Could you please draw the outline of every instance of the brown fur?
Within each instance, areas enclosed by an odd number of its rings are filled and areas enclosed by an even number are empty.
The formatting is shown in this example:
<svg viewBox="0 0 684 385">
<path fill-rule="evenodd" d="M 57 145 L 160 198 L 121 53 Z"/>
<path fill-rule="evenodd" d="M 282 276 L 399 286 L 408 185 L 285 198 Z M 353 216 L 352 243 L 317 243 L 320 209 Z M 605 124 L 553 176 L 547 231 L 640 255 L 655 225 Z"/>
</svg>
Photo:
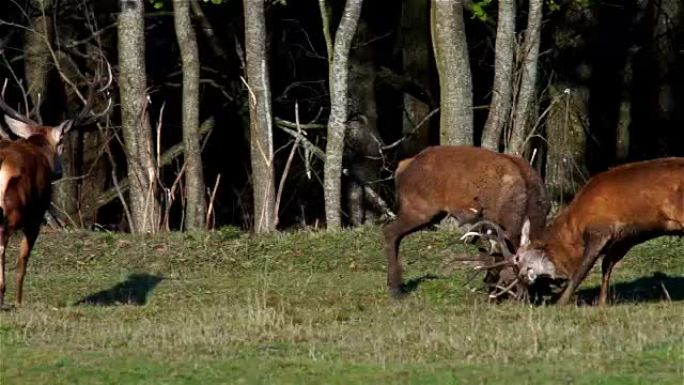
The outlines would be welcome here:
<svg viewBox="0 0 684 385">
<path fill-rule="evenodd" d="M 529 217 L 532 224 L 532 235 L 544 228 L 549 205 L 541 178 L 523 159 L 475 147 L 461 146 L 437 146 L 426 149 L 413 158 L 401 161 L 396 172 L 396 193 L 399 209 L 397 218 L 383 228 L 388 262 L 388 285 L 393 294 L 401 294 L 401 269 L 398 257 L 399 245 L 403 237 L 423 227 L 441 214 L 448 214 L 458 219 L 461 224 L 474 222 L 479 219 L 486 219 L 501 225 L 515 250 L 520 239 L 520 230 L 525 217 Z"/>
<path fill-rule="evenodd" d="M 0 257 L 1 261 L 0 292 L 0 306 L 4 306 L 5 282 L 5 250 L 9 236 L 17 230 L 22 230 L 23 234 L 16 270 L 16 304 L 20 305 L 22 301 L 22 293 L 27 261 L 38 234 L 42 221 L 51 199 L 51 185 L 57 144 L 54 137 L 51 133 L 52 127 L 36 126 L 27 126 L 30 130 L 28 139 L 21 139 L 14 141 L 0 140 L 0 180 L 5 180 L 0 186 L 4 190 L 0 192 L 0 219 Z"/>
<path fill-rule="evenodd" d="M 627 252 L 630 248 L 649 239 L 665 235 L 684 235 L 684 158 L 663 158 L 653 160 L 627 164 L 594 176 L 576 196 L 570 204 L 549 226 L 538 241 L 532 243 L 527 249 L 543 249 L 554 266 L 557 278 L 571 279 L 559 301 L 560 305 L 567 303 L 574 290 L 585 277 L 599 256 L 603 256 L 603 279 L 598 304 L 606 304 L 610 275 L 613 267 Z"/>
</svg>

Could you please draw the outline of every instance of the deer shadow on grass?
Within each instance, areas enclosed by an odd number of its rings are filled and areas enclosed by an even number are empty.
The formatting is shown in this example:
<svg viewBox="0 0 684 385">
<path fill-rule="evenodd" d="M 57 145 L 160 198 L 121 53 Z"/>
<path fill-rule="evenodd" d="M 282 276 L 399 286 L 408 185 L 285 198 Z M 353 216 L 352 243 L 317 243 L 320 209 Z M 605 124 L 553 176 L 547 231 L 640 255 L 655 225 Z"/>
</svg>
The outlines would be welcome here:
<svg viewBox="0 0 684 385">
<path fill-rule="evenodd" d="M 684 300 L 684 277 L 680 276 L 669 276 L 661 272 L 655 272 L 652 276 L 639 278 L 629 282 L 622 282 L 610 285 L 609 294 L 609 301 L 614 304 L 623 303 L 656 302 L 661 301 L 680 301 Z M 596 303 L 600 290 L 600 286 L 579 290 L 576 294 L 578 304 L 589 305 Z"/>
<path fill-rule="evenodd" d="M 411 279 L 401 284 L 401 294 L 408 294 L 416 291 L 421 284 L 426 281 L 433 280 L 442 279 L 444 278 L 433 274 L 427 274 Z"/>
<path fill-rule="evenodd" d="M 107 306 L 112 306 L 125 304 L 138 305 L 144 305 L 147 301 L 147 297 L 157 284 L 163 280 L 163 277 L 144 273 L 139 274 L 130 274 L 125 281 L 118 283 L 111 288 L 94 293 L 87 296 L 74 303 L 74 305 Z"/>
</svg>

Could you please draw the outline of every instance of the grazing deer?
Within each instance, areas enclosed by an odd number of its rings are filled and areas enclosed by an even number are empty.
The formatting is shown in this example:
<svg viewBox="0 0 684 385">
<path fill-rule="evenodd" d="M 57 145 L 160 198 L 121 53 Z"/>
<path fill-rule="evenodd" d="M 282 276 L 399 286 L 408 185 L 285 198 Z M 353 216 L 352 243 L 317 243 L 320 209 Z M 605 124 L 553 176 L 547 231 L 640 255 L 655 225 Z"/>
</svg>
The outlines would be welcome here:
<svg viewBox="0 0 684 385">
<path fill-rule="evenodd" d="M 475 222 L 482 219 L 488 220 L 502 227 L 505 239 L 510 242 L 513 250 L 517 250 L 523 218 L 528 218 L 532 225 L 532 232 L 540 231 L 545 227 L 546 216 L 550 206 L 541 177 L 521 158 L 476 147 L 462 146 L 434 146 L 426 149 L 414 157 L 401 161 L 395 173 L 396 195 L 398 203 L 398 213 L 396 219 L 383 228 L 388 263 L 387 270 L 387 282 L 391 293 L 396 296 L 401 295 L 401 268 L 398 255 L 399 245 L 403 237 L 424 227 L 445 214 L 456 218 L 461 225 Z M 507 245 L 501 245 L 504 251 Z"/>
<path fill-rule="evenodd" d="M 623 165 L 594 176 L 581 190 L 567 207 L 542 233 L 540 237 L 530 237 L 529 221 L 524 223 L 520 245 L 514 260 L 518 267 L 520 278 L 530 285 L 540 277 L 569 281 L 557 303 L 563 305 L 569 302 L 574 291 L 585 277 L 598 258 L 602 256 L 602 282 L 598 301 L 599 305 L 606 305 L 610 276 L 613 268 L 633 246 L 653 238 L 666 235 L 684 235 L 684 158 L 664 158 Z"/>
<path fill-rule="evenodd" d="M 0 308 L 6 309 L 4 300 L 6 288 L 5 273 L 6 260 L 5 255 L 7 243 L 11 234 L 19 230 L 23 232 L 19 256 L 17 260 L 16 270 L 15 305 L 21 305 L 23 293 L 23 285 L 29 256 L 37 238 L 45 214 L 51 203 L 52 181 L 61 177 L 62 169 L 61 163 L 62 141 L 65 133 L 73 126 L 77 124 L 85 125 L 93 122 L 106 114 L 111 106 L 111 97 L 106 108 L 97 114 L 91 111 L 95 86 L 99 81 L 93 81 L 89 86 L 89 93 L 85 106 L 75 119 L 67 120 L 56 126 L 45 126 L 37 123 L 8 106 L 0 94 L 0 109 L 6 113 L 5 121 L 11 132 L 18 136 L 19 140 L 0 140 Z M 109 80 L 98 92 L 105 91 L 112 83 L 111 69 L 108 64 Z"/>
</svg>

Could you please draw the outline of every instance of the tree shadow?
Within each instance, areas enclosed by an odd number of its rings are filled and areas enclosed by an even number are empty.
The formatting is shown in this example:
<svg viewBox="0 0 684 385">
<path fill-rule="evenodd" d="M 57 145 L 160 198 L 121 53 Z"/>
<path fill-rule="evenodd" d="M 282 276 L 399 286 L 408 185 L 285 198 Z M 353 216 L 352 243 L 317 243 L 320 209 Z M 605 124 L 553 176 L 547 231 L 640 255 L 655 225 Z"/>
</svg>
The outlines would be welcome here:
<svg viewBox="0 0 684 385">
<path fill-rule="evenodd" d="M 111 288 L 94 293 L 87 296 L 74 303 L 74 305 L 107 306 L 112 306 L 124 304 L 143 305 L 146 303 L 148 294 L 152 291 L 157 284 L 165 278 L 145 273 L 140 274 L 130 274 L 125 281 L 118 283 Z"/>
<path fill-rule="evenodd" d="M 659 301 L 680 301 L 684 300 L 684 277 L 678 276 L 677 277 L 669 276 L 661 272 L 655 272 L 652 276 L 640 278 L 630 282 L 622 282 L 610 286 L 609 295 L 609 301 L 614 304 L 621 303 L 656 302 Z M 579 290 L 576 294 L 578 304 L 587 305 L 591 305 L 597 301 L 600 290 L 600 285 L 592 288 Z"/>
<path fill-rule="evenodd" d="M 408 294 L 414 292 L 423 282 L 431 280 L 441 279 L 442 277 L 437 276 L 433 274 L 425 274 L 425 275 L 411 279 L 401 284 L 401 290 L 402 294 Z"/>
</svg>

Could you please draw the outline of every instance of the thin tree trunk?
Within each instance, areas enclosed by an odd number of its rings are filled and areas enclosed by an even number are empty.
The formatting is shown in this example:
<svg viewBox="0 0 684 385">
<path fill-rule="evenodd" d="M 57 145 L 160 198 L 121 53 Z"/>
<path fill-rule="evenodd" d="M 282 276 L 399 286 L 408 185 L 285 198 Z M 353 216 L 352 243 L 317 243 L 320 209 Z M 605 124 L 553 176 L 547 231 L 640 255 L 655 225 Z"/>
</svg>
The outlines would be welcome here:
<svg viewBox="0 0 684 385">
<path fill-rule="evenodd" d="M 245 17 L 245 34 L 246 70 L 249 87 L 250 131 L 252 178 L 254 202 L 254 232 L 261 233 L 274 230 L 275 222 L 275 189 L 273 161 L 274 157 L 272 123 L 271 97 L 267 62 L 264 5 L 264 0 L 245 0 L 243 4 Z"/>
<path fill-rule="evenodd" d="M 499 0 L 499 7 L 495 51 L 495 70 L 490 108 L 487 120 L 483 129 L 481 146 L 498 152 L 504 126 L 509 122 L 512 105 L 513 70 L 515 39 L 515 26 L 516 4 L 515 0 Z"/>
<path fill-rule="evenodd" d="M 182 61 L 183 75 L 183 107 L 182 111 L 185 172 L 185 227 L 190 230 L 199 230 L 205 227 L 206 204 L 204 197 L 205 188 L 202 165 L 199 128 L 199 56 L 196 38 L 190 16 L 189 2 L 185 0 L 174 0 L 174 12 L 175 28 Z"/>
<path fill-rule="evenodd" d="M 522 155 L 524 152 L 533 114 L 533 108 L 536 104 L 536 93 L 537 71 L 541 29 L 543 0 L 529 0 L 529 6 L 528 21 L 521 56 L 522 54 L 521 64 L 522 74 L 514 113 L 513 126 L 509 142 L 506 151 L 515 154 Z"/>
<path fill-rule="evenodd" d="M 340 214 L 342 161 L 344 146 L 345 129 L 348 116 L 348 62 L 350 49 L 362 8 L 362 0 L 347 0 L 342 18 L 335 34 L 333 61 L 329 73 L 331 108 L 327 131 L 326 156 L 324 167 L 324 188 L 326 221 L 328 230 L 341 228 L 341 218 Z"/>
<path fill-rule="evenodd" d="M 402 51 L 404 73 L 424 89 L 429 89 L 431 64 L 430 49 L 426 42 L 430 40 L 429 15 L 429 3 L 422 0 L 408 0 L 403 2 L 401 27 Z M 417 99 L 409 93 L 404 93 L 404 109 L 402 131 L 403 136 L 410 135 L 408 139 L 402 143 L 403 153 L 413 155 L 429 145 L 430 124 L 424 124 L 416 133 L 416 126 L 430 113 L 430 106 L 426 103 Z"/>
<path fill-rule="evenodd" d="M 432 0 L 431 17 L 431 28 L 433 49 L 439 76 L 440 94 L 440 145 L 472 145 L 473 137 L 472 82 L 463 14 L 463 0 Z"/>
<path fill-rule="evenodd" d="M 33 104 L 34 111 L 39 113 L 40 104 L 45 101 L 47 86 L 47 80 L 49 71 L 52 66 L 51 54 L 48 45 L 52 35 L 52 22 L 51 13 L 49 9 L 51 5 L 51 0 L 31 0 L 31 7 L 35 13 L 31 17 L 31 29 L 25 31 L 25 75 L 28 88 L 27 90 Z"/>
<path fill-rule="evenodd" d="M 579 84 L 557 83 L 550 87 L 550 97 L 552 101 L 546 121 L 547 154 L 545 170 L 545 177 L 546 187 L 553 202 L 555 211 L 569 202 L 586 181 L 588 174 L 586 167 L 586 144 L 589 121 L 588 105 L 589 93 L 588 87 Z"/>
<path fill-rule="evenodd" d="M 632 89 L 633 69 L 632 65 L 634 51 L 628 50 L 625 58 L 625 62 L 622 73 L 622 87 L 620 99 L 619 111 L 616 132 L 616 140 L 615 147 L 616 161 L 623 162 L 628 159 L 629 155 L 630 141 L 630 133 L 632 106 Z"/>
<path fill-rule="evenodd" d="M 133 223 L 129 225 L 133 232 L 154 232 L 158 230 L 161 212 L 157 194 L 155 161 L 152 143 L 152 133 L 148 117 L 147 103 L 145 61 L 144 0 L 120 0 L 121 11 L 119 16 L 118 35 L 118 44 L 120 75 L 119 80 L 122 116 L 122 126 L 128 165 L 128 178 L 131 183 L 129 198 Z"/>
<path fill-rule="evenodd" d="M 375 86 L 377 75 L 373 48 L 363 42 L 370 41 L 373 37 L 366 22 L 360 19 L 357 26 L 353 43 L 354 47 L 349 53 L 348 95 L 354 95 L 348 98 L 348 118 L 346 123 L 345 134 L 344 165 L 355 178 L 347 180 L 346 199 L 350 223 L 355 226 L 363 224 L 365 218 L 370 218 L 372 213 L 369 206 L 365 204 L 362 184 L 371 183 L 378 180 L 383 164 L 381 160 L 382 155 L 378 140 L 380 134 L 377 128 L 378 117 L 375 93 Z"/>
</svg>

